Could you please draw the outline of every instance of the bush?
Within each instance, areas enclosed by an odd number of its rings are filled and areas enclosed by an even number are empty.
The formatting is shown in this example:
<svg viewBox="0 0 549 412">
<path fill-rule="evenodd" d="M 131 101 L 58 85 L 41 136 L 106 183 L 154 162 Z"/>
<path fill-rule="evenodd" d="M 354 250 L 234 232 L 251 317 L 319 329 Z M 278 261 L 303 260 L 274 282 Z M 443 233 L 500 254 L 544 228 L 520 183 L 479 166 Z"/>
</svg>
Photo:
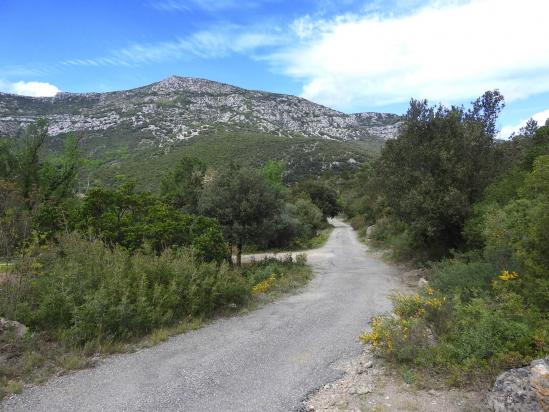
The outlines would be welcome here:
<svg viewBox="0 0 549 412">
<path fill-rule="evenodd" d="M 433 267 L 433 273 L 431 277 L 431 283 L 434 288 L 446 294 L 452 295 L 459 294 L 464 301 L 468 301 L 472 298 L 484 295 L 489 291 L 497 270 L 493 264 L 481 261 L 465 262 L 455 259 L 450 259 L 436 263 Z"/>
<path fill-rule="evenodd" d="M 526 306 L 523 298 L 514 291 L 518 282 L 519 275 L 505 271 L 498 276 L 493 275 L 489 292 L 484 292 L 483 297 L 471 297 L 469 301 L 462 301 L 459 292 L 451 300 L 433 288 L 426 288 L 419 295 L 393 297 L 394 309 L 392 315 L 376 317 L 372 323 L 372 329 L 361 336 L 363 342 L 372 344 L 373 348 L 388 359 L 446 374 L 452 384 L 463 385 L 483 382 L 488 383 L 504 369 L 524 365 L 535 357 L 544 356 L 549 345 L 549 336 L 546 332 L 549 324 L 546 314 L 537 309 Z M 455 290 L 463 290 L 459 283 Z M 464 272 L 463 265 L 457 272 Z"/>
<path fill-rule="evenodd" d="M 309 199 L 298 199 L 295 203 L 295 209 L 294 213 L 300 224 L 300 237 L 308 239 L 314 237 L 318 230 L 326 223 L 321 210 Z"/>
<path fill-rule="evenodd" d="M 379 246 L 389 248 L 391 254 L 391 258 L 396 261 L 403 261 L 412 259 L 423 260 L 422 256 L 415 245 L 415 241 L 412 236 L 410 229 L 407 224 L 393 217 L 386 216 L 377 220 L 370 238 L 374 246 Z"/>
<path fill-rule="evenodd" d="M 112 251 L 99 241 L 86 241 L 74 234 L 61 238 L 58 245 L 40 247 L 31 257 L 20 261 L 17 270 L 18 281 L 8 285 L 0 303 L 0 310 L 3 316 L 18 320 L 32 328 L 49 331 L 66 341 L 80 344 L 97 339 L 102 340 L 124 338 L 145 334 L 156 328 L 187 317 L 207 317 L 225 306 L 243 304 L 250 296 L 248 284 L 241 276 L 224 265 L 220 267 L 213 263 L 203 263 L 195 258 L 192 250 L 166 251 L 159 256 L 139 253 L 132 255 L 117 246 Z"/>
</svg>

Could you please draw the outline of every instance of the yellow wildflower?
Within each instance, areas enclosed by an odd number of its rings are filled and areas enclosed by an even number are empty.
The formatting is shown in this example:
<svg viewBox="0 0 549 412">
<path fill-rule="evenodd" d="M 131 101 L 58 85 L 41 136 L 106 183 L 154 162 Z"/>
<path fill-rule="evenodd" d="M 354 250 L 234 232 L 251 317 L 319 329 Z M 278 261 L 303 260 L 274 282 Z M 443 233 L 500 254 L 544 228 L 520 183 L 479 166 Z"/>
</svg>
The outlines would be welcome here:
<svg viewBox="0 0 549 412">
<path fill-rule="evenodd" d="M 505 271 L 501 271 L 503 272 L 498 276 L 499 279 L 503 281 L 507 281 L 512 280 L 518 278 L 518 274 L 515 272 L 510 272 L 506 270 Z"/>
<path fill-rule="evenodd" d="M 252 287 L 252 294 L 254 295 L 258 295 L 264 293 L 265 293 L 274 285 L 276 281 L 276 277 L 272 274 L 270 277 L 266 279 Z"/>
</svg>

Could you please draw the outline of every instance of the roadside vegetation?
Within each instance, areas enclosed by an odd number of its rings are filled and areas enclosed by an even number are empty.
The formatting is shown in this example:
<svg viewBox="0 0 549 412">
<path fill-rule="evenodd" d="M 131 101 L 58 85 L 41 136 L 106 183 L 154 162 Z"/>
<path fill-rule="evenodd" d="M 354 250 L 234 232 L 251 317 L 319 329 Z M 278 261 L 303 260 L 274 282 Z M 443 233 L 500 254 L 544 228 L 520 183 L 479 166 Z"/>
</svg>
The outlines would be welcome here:
<svg viewBox="0 0 549 412">
<path fill-rule="evenodd" d="M 79 190 L 79 177 L 86 160 L 81 157 L 77 138 L 67 136 L 63 153 L 55 156 L 45 150 L 49 139 L 46 122 L 41 120 L 29 127 L 23 139 L 0 141 L 0 319 L 0 397 L 20 391 L 24 382 L 40 382 L 52 374 L 88 366 L 95 354 L 106 354 L 164 341 L 171 335 L 198 327 L 203 321 L 249 309 L 305 284 L 312 276 L 304 258 L 241 264 L 241 252 L 246 245 L 253 248 L 282 248 L 316 242 L 325 235 L 327 218 L 339 212 L 337 193 L 317 181 L 307 181 L 289 188 L 283 183 L 285 168 L 284 162 L 268 162 L 260 169 L 247 169 L 234 164 L 222 169 L 215 169 L 195 158 L 185 157 L 159 181 L 157 194 L 136 190 L 136 183 L 121 177 L 113 187 L 91 186 L 84 191 Z"/>
<path fill-rule="evenodd" d="M 455 386 L 490 385 L 501 370 L 525 365 L 549 352 L 549 125 L 540 127 L 532 121 L 518 134 L 507 141 L 495 141 L 497 115 L 503 104 L 503 97 L 496 92 L 488 92 L 472 104 L 472 108 L 431 106 L 426 102 L 412 101 L 400 138 L 387 142 L 378 160 L 364 167 L 347 182 L 342 190 L 345 210 L 355 228 L 374 245 L 390 249 L 392 260 L 412 262 L 425 269 L 430 283 L 413 296 L 394 296 L 394 313 L 374 318 L 370 330 L 360 338 L 383 356 L 399 365 L 406 380 L 422 385 L 437 385 L 441 380 Z"/>
</svg>

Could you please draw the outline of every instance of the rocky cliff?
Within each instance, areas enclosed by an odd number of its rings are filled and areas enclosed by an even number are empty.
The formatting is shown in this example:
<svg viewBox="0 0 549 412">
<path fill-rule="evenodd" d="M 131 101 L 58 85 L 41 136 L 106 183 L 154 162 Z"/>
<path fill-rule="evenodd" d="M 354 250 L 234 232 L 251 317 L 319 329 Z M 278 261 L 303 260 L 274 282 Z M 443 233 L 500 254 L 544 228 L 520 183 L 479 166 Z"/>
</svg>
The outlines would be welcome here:
<svg viewBox="0 0 549 412">
<path fill-rule="evenodd" d="M 248 90 L 221 83 L 200 79 L 173 76 L 159 82 L 132 90 L 102 93 L 60 93 L 53 97 L 37 98 L 0 93 L 0 134 L 13 136 L 38 117 L 48 118 L 51 135 L 57 135 L 68 132 L 92 132 L 107 135 L 118 129 L 134 134 L 139 143 L 153 144 L 159 147 L 203 134 L 207 130 L 218 126 L 243 128 L 281 136 L 301 136 L 342 141 L 385 140 L 396 136 L 401 117 L 392 114 L 374 113 L 345 114 L 294 96 Z"/>
</svg>

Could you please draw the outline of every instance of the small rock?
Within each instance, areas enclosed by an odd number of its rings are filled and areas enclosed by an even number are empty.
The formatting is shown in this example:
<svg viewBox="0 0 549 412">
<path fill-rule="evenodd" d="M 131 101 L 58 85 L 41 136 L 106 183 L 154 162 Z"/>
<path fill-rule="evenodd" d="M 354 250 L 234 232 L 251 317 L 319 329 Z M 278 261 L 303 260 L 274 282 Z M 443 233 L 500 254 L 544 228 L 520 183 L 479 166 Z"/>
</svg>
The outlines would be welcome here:
<svg viewBox="0 0 549 412">
<path fill-rule="evenodd" d="M 356 371 L 357 374 L 362 374 L 368 370 L 366 369 L 369 369 L 373 367 L 373 363 L 370 361 L 369 361 L 365 363 L 360 363 L 357 368 Z"/>
<path fill-rule="evenodd" d="M 0 335 L 9 329 L 13 329 L 16 337 L 19 338 L 23 337 L 27 332 L 28 328 L 24 325 L 19 322 L 15 321 L 8 320 L 3 318 L 0 318 Z"/>
<path fill-rule="evenodd" d="M 437 394 L 437 392 L 435 390 L 431 389 L 427 391 L 427 393 L 432 396 L 436 396 Z"/>
<path fill-rule="evenodd" d="M 368 387 L 361 387 L 356 390 L 356 394 L 360 395 L 364 395 L 372 392 L 372 388 Z"/>
<path fill-rule="evenodd" d="M 428 287 L 429 283 L 425 278 L 421 277 L 418 282 L 418 287 L 420 288 L 424 288 Z"/>
</svg>

